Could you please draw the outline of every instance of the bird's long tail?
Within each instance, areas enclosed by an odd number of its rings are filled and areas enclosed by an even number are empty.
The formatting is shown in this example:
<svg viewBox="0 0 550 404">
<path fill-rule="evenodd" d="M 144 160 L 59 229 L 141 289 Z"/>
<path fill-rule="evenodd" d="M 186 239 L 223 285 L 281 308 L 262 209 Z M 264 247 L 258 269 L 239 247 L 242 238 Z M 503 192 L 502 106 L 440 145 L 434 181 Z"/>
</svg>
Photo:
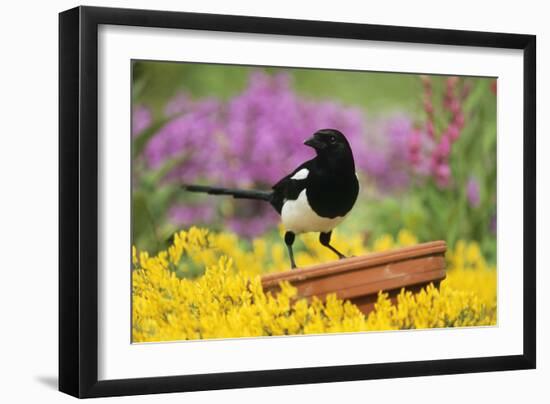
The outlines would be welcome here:
<svg viewBox="0 0 550 404">
<path fill-rule="evenodd" d="M 271 191 L 248 190 L 238 189 L 234 189 L 221 187 L 217 187 L 198 185 L 183 185 L 182 188 L 190 192 L 205 193 L 216 195 L 228 195 L 232 196 L 237 199 L 246 199 L 263 200 L 271 203 L 273 192 Z"/>
</svg>

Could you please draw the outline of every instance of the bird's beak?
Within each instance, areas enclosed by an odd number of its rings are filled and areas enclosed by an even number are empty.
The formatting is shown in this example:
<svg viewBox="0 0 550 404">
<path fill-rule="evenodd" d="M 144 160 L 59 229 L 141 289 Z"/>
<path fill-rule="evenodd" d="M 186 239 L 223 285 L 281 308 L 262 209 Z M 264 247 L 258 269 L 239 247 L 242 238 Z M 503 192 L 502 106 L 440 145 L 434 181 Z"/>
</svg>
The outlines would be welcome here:
<svg viewBox="0 0 550 404">
<path fill-rule="evenodd" d="M 304 140 L 304 145 L 306 145 L 311 147 L 317 150 L 321 150 L 325 148 L 325 144 L 313 136 L 305 141 Z"/>
</svg>

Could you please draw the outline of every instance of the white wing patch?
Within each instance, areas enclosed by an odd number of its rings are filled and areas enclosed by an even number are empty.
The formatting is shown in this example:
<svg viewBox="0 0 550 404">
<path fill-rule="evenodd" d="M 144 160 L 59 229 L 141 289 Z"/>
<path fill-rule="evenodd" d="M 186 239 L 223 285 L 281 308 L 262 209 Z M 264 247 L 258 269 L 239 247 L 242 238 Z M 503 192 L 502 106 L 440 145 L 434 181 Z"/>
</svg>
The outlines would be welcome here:
<svg viewBox="0 0 550 404">
<path fill-rule="evenodd" d="M 291 179 L 296 180 L 302 180 L 307 178 L 309 173 L 309 170 L 305 168 L 302 168 L 302 169 L 295 173 L 291 178 Z"/>
</svg>

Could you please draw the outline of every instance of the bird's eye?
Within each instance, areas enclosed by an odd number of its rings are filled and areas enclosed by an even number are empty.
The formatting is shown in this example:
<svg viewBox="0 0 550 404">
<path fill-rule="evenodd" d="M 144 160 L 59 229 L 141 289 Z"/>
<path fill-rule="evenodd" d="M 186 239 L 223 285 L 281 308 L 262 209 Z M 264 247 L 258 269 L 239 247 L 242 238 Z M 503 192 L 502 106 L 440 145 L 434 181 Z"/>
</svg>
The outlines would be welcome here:
<svg viewBox="0 0 550 404">
<path fill-rule="evenodd" d="M 336 142 L 336 138 L 335 136 L 331 136 L 329 140 L 331 144 L 337 143 Z"/>
</svg>

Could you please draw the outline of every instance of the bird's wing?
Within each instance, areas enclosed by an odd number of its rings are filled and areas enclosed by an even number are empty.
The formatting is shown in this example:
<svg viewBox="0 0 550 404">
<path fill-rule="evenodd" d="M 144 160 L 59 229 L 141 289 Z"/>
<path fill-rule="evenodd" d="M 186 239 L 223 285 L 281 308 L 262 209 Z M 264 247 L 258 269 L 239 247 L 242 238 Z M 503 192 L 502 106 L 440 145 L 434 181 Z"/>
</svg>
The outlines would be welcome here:
<svg viewBox="0 0 550 404">
<path fill-rule="evenodd" d="M 286 200 L 296 200 L 301 192 L 302 192 L 308 183 L 307 179 L 311 170 L 311 161 L 307 161 L 294 170 L 294 171 L 280 180 L 272 187 L 274 191 L 272 204 L 279 213 L 282 211 L 282 206 Z"/>
</svg>

